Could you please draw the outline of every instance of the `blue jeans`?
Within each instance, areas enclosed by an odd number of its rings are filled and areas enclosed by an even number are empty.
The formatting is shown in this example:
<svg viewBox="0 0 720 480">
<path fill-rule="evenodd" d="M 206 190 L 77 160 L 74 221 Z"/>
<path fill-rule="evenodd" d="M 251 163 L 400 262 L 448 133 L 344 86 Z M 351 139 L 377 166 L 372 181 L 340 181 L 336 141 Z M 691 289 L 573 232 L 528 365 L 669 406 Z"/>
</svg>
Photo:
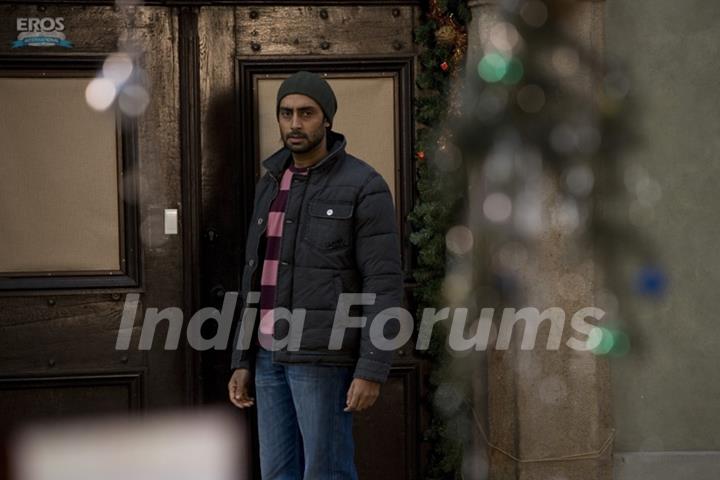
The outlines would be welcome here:
<svg viewBox="0 0 720 480">
<path fill-rule="evenodd" d="M 352 380 L 353 367 L 342 367 L 306 364 L 285 365 L 273 364 L 271 359 L 272 353 L 258 347 L 255 371 L 255 393 L 257 406 L 261 473 L 264 480 L 358 480 L 354 460 L 354 443 L 352 433 L 352 414 L 344 411 L 347 391 Z"/>
</svg>

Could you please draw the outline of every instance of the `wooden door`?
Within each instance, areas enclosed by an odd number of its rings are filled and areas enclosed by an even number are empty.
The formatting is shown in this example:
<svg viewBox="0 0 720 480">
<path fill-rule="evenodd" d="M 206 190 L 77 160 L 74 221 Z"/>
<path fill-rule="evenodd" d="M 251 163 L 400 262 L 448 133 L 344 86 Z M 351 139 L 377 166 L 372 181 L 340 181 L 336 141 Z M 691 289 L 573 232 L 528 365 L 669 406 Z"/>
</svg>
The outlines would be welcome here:
<svg viewBox="0 0 720 480">
<path fill-rule="evenodd" d="M 4 436 L 15 427 L 41 419 L 142 411 L 186 405 L 193 400 L 193 357 L 181 342 L 176 350 L 163 349 L 165 325 L 160 326 L 151 350 L 137 349 L 142 315 L 147 308 L 186 307 L 185 261 L 181 226 L 180 235 L 165 231 L 164 211 L 183 209 L 180 109 L 178 16 L 175 9 L 160 6 L 125 9 L 108 6 L 76 6 L 46 3 L 40 6 L 0 4 L 0 70 L 3 147 L 0 156 L 0 252 L 0 416 L 0 431 Z M 125 85 L 136 84 L 149 93 L 148 102 L 130 105 L 118 83 L 118 99 L 103 113 L 90 109 L 84 89 L 99 74 L 108 55 L 123 49 L 133 54 L 133 72 Z M 115 349 L 126 295 L 139 295 L 138 318 L 133 328 L 130 349 Z M 65 44 L 33 45 L 31 35 L 22 35 L 34 22 Z M 121 101 L 124 109 L 137 108 L 131 115 L 119 111 Z"/>
</svg>

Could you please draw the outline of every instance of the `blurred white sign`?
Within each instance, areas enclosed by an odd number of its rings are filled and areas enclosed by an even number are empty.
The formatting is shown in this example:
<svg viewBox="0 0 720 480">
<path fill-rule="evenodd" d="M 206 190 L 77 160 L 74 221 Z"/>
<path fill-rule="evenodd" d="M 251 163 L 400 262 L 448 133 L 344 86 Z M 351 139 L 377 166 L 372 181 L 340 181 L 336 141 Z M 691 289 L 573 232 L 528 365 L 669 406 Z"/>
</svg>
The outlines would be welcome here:
<svg viewBox="0 0 720 480">
<path fill-rule="evenodd" d="M 17 480 L 236 480 L 244 478 L 238 473 L 248 468 L 239 468 L 249 461 L 246 455 L 247 449 L 241 449 L 236 416 L 214 413 L 186 413 L 179 414 L 118 419 L 102 421 L 97 420 L 28 428 L 19 434 L 12 448 L 12 460 Z"/>
</svg>

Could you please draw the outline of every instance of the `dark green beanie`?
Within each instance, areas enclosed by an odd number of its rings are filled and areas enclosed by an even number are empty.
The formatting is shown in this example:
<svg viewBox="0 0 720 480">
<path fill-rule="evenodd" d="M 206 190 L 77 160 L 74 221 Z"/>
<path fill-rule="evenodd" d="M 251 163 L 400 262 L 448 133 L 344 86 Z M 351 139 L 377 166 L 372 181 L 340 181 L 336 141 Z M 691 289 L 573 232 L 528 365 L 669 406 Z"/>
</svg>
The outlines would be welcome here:
<svg viewBox="0 0 720 480">
<path fill-rule="evenodd" d="M 300 94 L 308 96 L 317 102 L 322 109 L 328 121 L 331 125 L 337 109 L 337 103 L 336 98 L 332 89 L 326 81 L 316 74 L 305 71 L 299 71 L 288 78 L 282 83 L 278 91 L 277 95 L 276 116 L 279 112 L 280 102 L 286 96 L 290 94 Z"/>
</svg>

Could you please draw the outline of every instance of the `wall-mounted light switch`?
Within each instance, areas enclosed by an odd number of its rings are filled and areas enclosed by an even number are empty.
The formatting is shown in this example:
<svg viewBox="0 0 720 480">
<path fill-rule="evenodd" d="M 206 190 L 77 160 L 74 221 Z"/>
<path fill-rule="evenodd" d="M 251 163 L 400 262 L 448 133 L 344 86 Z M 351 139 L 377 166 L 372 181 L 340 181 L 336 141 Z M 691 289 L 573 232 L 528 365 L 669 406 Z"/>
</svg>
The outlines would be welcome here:
<svg viewBox="0 0 720 480">
<path fill-rule="evenodd" d="M 178 234 L 178 209 L 164 209 L 164 233 L 167 235 L 174 235 Z"/>
</svg>

